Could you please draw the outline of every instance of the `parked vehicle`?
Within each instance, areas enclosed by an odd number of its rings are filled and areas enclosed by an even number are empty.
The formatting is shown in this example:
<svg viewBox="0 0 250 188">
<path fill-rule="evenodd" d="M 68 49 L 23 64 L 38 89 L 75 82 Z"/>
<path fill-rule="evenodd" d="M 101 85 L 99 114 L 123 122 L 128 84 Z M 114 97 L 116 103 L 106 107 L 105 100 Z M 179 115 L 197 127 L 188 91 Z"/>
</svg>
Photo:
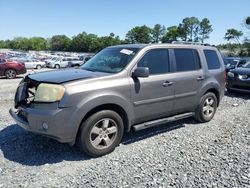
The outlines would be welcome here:
<svg viewBox="0 0 250 188">
<path fill-rule="evenodd" d="M 85 63 L 92 58 L 95 54 L 88 54 L 80 56 L 80 60 L 82 60 L 84 65 L 84 63 Z"/>
<path fill-rule="evenodd" d="M 16 77 L 16 75 L 23 74 L 27 73 L 26 72 L 25 64 L 21 63 L 14 61 L 9 61 L 5 59 L 0 59 L 0 76 L 4 76 L 10 79 L 12 79 Z"/>
<path fill-rule="evenodd" d="M 64 68 L 68 67 L 68 62 L 67 58 L 61 57 L 56 57 L 54 58 L 53 58 L 50 60 L 46 62 L 46 67 L 51 68 L 55 68 L 57 69 Z"/>
<path fill-rule="evenodd" d="M 236 91 L 250 93 L 250 62 L 248 62 L 240 68 L 236 68 L 232 70 L 230 70 L 227 74 L 227 83 L 226 87 L 228 91 Z"/>
<path fill-rule="evenodd" d="M 184 118 L 193 117 L 200 122 L 207 122 L 212 119 L 221 100 L 224 95 L 225 86 L 224 67 L 223 61 L 217 49 L 209 46 L 193 45 L 160 44 L 154 45 L 127 45 L 115 46 L 104 49 L 87 62 L 79 69 L 68 69 L 32 74 L 25 77 L 18 87 L 15 99 L 15 109 L 10 109 L 10 114 L 19 125 L 29 131 L 48 136 L 61 142 L 73 144 L 78 143 L 80 149 L 89 155 L 96 157 L 111 153 L 120 142 L 125 132 L 132 130 L 136 131 Z"/>
<path fill-rule="evenodd" d="M 68 67 L 78 67 L 82 65 L 83 63 L 84 62 L 77 57 L 66 57 L 68 58 L 64 58 L 68 61 Z"/>
<path fill-rule="evenodd" d="M 244 58 L 236 57 L 227 57 L 229 58 L 224 58 L 224 63 L 226 72 L 227 72 L 232 69 L 239 68 L 237 67 L 241 67 L 248 61 Z"/>
<path fill-rule="evenodd" d="M 46 66 L 45 62 L 39 60 L 33 59 L 28 59 L 24 61 L 24 62 L 26 69 L 40 69 Z"/>
</svg>

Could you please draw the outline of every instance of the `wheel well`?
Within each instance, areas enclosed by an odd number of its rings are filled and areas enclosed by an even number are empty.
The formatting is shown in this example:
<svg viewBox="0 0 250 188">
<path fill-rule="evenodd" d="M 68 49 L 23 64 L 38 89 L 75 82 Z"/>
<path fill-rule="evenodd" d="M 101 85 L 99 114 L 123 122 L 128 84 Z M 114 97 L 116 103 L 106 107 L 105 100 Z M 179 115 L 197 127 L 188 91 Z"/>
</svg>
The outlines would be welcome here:
<svg viewBox="0 0 250 188">
<path fill-rule="evenodd" d="M 210 92 L 214 93 L 216 97 L 218 102 L 217 106 L 219 106 L 220 101 L 220 97 L 219 92 L 217 89 L 213 88 L 208 90 L 205 92 L 205 94 L 209 92 Z"/>
<path fill-rule="evenodd" d="M 119 114 L 121 117 L 123 121 L 125 130 L 129 131 L 128 130 L 128 117 L 126 112 L 121 106 L 114 104 L 103 104 L 105 105 L 101 105 L 97 107 L 96 107 L 88 112 L 84 117 L 82 120 L 80 125 L 78 129 L 78 133 L 76 134 L 78 134 L 80 129 L 83 122 L 92 115 L 96 113 L 97 112 L 104 110 L 111 110 Z"/>
</svg>

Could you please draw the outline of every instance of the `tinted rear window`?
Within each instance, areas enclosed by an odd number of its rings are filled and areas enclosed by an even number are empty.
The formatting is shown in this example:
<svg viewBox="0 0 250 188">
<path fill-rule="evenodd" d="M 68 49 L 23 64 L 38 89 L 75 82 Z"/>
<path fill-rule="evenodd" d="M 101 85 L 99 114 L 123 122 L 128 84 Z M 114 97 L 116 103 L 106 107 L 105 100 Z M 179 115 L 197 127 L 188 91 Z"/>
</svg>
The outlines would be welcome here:
<svg viewBox="0 0 250 188">
<path fill-rule="evenodd" d="M 217 54 L 216 51 L 212 50 L 204 50 L 204 52 L 206 59 L 208 67 L 209 70 L 218 69 L 220 68 L 220 62 Z"/>
<path fill-rule="evenodd" d="M 184 71 L 188 71 L 197 70 L 201 68 L 200 65 L 200 59 L 197 51 L 192 49 L 174 49 L 176 64 L 176 68 L 178 72 Z"/>
</svg>

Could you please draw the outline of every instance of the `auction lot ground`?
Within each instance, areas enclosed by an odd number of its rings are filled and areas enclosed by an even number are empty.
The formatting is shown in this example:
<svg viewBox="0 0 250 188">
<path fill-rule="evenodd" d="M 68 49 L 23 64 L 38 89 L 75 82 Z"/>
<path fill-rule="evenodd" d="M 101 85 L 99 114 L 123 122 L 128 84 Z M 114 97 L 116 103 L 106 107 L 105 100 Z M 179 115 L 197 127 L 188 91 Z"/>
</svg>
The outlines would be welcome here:
<svg viewBox="0 0 250 188">
<path fill-rule="evenodd" d="M 241 94 L 226 94 L 214 118 L 211 122 L 203 124 L 198 123 L 192 119 L 184 120 L 135 133 L 131 133 L 125 136 L 121 145 L 112 153 L 106 156 L 99 158 L 90 158 L 79 152 L 78 147 L 71 147 L 66 144 L 62 144 L 47 138 L 27 132 L 15 124 L 8 113 L 9 108 L 13 107 L 13 99 L 16 88 L 22 77 L 12 80 L 0 78 L 0 187 L 121 187 L 225 187 L 250 187 L 250 96 Z"/>
</svg>

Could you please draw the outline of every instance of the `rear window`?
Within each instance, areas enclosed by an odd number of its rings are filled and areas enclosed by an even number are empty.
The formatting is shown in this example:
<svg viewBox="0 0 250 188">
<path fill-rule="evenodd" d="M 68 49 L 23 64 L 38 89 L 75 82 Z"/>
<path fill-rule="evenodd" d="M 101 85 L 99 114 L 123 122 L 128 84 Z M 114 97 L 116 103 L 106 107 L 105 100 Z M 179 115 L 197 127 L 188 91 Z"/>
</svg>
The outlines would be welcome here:
<svg viewBox="0 0 250 188">
<path fill-rule="evenodd" d="M 197 70 L 201 68 L 200 63 L 200 59 L 197 51 L 192 49 L 174 49 L 176 64 L 176 66 L 177 72 L 188 71 Z"/>
<path fill-rule="evenodd" d="M 212 50 L 204 50 L 204 55 L 205 53 L 206 60 L 208 67 L 209 70 L 218 69 L 220 68 L 220 62 L 217 54 L 216 51 Z"/>
</svg>

